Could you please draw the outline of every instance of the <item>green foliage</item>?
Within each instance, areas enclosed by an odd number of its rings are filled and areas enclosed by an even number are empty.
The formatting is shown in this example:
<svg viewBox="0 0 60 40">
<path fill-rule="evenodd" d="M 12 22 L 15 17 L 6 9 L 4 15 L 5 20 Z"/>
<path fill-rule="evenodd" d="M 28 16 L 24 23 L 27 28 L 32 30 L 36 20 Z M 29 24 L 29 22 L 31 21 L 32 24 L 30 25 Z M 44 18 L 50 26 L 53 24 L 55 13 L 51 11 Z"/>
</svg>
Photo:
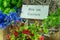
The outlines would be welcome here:
<svg viewBox="0 0 60 40">
<path fill-rule="evenodd" d="M 17 8 L 21 7 L 22 3 L 21 5 L 22 1 L 23 0 L 19 0 L 17 4 L 16 5 Z"/>
<path fill-rule="evenodd" d="M 58 9 L 57 10 L 55 13 L 51 13 L 48 17 L 49 18 L 46 18 L 43 22 L 43 27 L 48 28 L 54 27 L 58 27 L 60 24 L 60 8 Z"/>
<path fill-rule="evenodd" d="M 22 0 L 0 0 L 0 11 L 3 11 L 5 14 L 9 14 L 10 10 L 11 12 L 14 11 L 14 10 L 11 10 L 11 9 L 14 9 L 15 6 L 16 8 L 21 8 L 21 5 L 22 5 Z M 16 11 L 16 10 L 15 10 Z"/>
<path fill-rule="evenodd" d="M 10 0 L 3 0 L 3 6 L 1 7 L 5 7 L 3 8 L 8 7 L 10 6 Z"/>
<path fill-rule="evenodd" d="M 10 10 L 10 8 L 6 8 L 4 11 L 4 14 L 8 14 Z"/>
</svg>

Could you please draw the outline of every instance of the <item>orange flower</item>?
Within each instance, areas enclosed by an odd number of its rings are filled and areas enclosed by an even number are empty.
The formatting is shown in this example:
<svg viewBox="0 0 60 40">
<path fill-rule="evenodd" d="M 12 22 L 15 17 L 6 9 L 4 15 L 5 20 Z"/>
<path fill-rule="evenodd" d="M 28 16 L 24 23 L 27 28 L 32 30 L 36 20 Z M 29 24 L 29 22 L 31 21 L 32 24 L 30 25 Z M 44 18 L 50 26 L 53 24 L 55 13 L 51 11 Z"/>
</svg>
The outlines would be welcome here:
<svg viewBox="0 0 60 40">
<path fill-rule="evenodd" d="M 7 33 L 6 38 L 8 40 L 10 40 L 10 35 L 8 34 Z"/>
</svg>

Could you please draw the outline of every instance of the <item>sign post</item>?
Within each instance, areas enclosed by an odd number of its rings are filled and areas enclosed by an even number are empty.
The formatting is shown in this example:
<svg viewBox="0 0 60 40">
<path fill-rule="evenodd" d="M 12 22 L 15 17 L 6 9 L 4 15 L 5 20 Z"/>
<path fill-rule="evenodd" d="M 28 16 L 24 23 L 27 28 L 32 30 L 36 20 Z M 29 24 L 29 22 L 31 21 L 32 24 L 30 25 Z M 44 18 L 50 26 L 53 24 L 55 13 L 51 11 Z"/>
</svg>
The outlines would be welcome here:
<svg viewBox="0 0 60 40">
<path fill-rule="evenodd" d="M 47 18 L 49 9 L 49 5 L 23 5 L 22 8 L 21 18 L 24 18 L 28 19 L 28 22 L 31 21 L 29 19 L 34 19 L 35 23 L 38 22 L 36 23 L 40 25 L 41 23 L 40 24 L 41 21 L 39 20 L 42 20 L 46 18 Z M 37 20 L 36 21 L 36 19 L 37 19 Z"/>
</svg>

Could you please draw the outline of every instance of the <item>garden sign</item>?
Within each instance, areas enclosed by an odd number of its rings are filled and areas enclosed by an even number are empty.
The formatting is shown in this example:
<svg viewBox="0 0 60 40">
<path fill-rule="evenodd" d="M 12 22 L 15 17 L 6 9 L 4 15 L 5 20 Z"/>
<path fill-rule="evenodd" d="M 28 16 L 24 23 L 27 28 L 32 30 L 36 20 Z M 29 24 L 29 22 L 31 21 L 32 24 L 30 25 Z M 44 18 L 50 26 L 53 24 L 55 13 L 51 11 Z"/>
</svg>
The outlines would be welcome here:
<svg viewBox="0 0 60 40">
<path fill-rule="evenodd" d="M 43 20 L 43 19 L 47 18 L 49 9 L 49 5 L 23 5 L 22 7 L 22 11 L 21 16 L 22 18 L 33 19 L 39 19 Z"/>
</svg>

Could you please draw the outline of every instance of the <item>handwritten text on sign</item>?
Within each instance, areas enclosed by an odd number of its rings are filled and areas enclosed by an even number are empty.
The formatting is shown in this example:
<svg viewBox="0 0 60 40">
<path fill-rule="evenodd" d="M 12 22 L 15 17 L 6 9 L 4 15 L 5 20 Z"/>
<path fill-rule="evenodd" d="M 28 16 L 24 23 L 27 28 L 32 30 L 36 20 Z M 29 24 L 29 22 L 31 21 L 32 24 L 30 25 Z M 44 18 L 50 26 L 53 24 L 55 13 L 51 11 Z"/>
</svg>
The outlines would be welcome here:
<svg viewBox="0 0 60 40">
<path fill-rule="evenodd" d="M 48 12 L 49 6 L 47 5 L 23 5 L 22 7 L 22 11 L 21 16 L 22 18 L 35 19 L 44 19 L 48 16 Z"/>
</svg>

